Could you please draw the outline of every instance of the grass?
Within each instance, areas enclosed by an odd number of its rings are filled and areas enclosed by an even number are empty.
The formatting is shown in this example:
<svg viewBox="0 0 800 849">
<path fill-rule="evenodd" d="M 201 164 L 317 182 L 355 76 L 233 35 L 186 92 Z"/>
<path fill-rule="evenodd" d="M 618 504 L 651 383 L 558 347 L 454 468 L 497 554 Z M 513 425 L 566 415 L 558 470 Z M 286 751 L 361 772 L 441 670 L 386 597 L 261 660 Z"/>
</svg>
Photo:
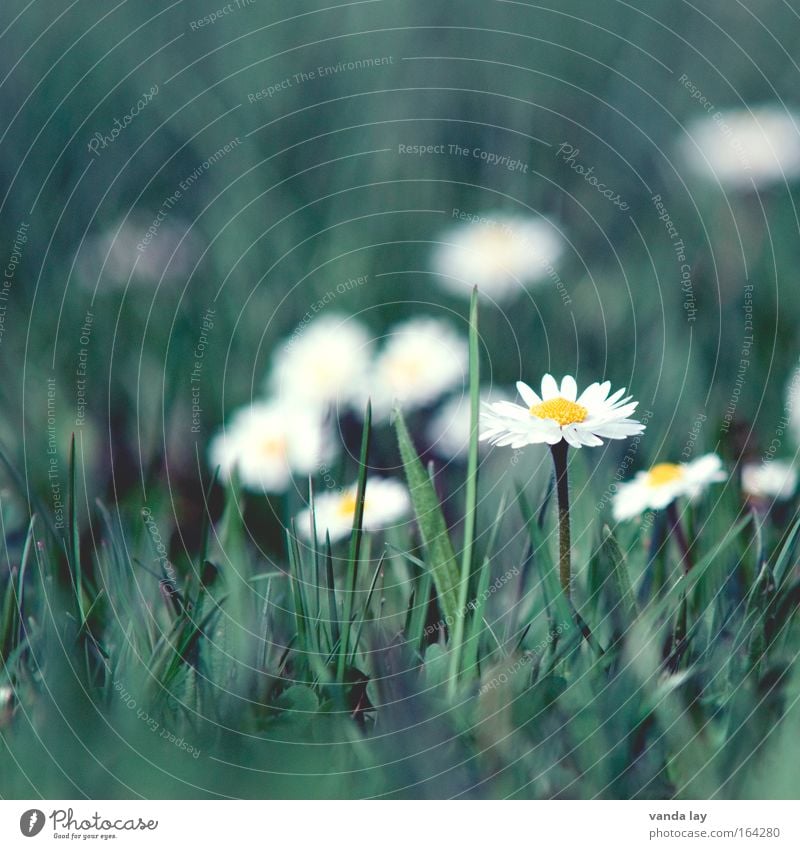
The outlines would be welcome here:
<svg viewBox="0 0 800 849">
<path fill-rule="evenodd" d="M 423 466 L 401 412 L 394 423 L 416 514 L 416 527 L 394 545 L 363 532 L 361 520 L 372 424 L 367 410 L 358 465 L 358 509 L 345 557 L 330 543 L 301 545 L 293 527 L 287 529 L 284 556 L 268 563 L 250 539 L 238 485 L 233 481 L 221 516 L 207 516 L 196 555 L 166 560 L 156 540 L 172 531 L 166 511 L 148 512 L 144 525 L 98 503 L 87 530 L 71 519 L 65 539 L 33 512 L 19 554 L 4 546 L 9 579 L 2 603 L 2 685 L 14 692 L 3 714 L 2 741 L 7 768 L 0 777 L 1 795 L 432 796 L 670 798 L 783 797 L 792 790 L 785 777 L 798 767 L 771 768 L 800 722 L 798 527 L 751 515 L 734 504 L 718 506 L 713 516 L 727 531 L 714 538 L 707 501 L 695 507 L 694 567 L 687 573 L 679 547 L 647 545 L 659 536 L 644 522 L 619 527 L 619 539 L 600 514 L 576 546 L 576 583 L 572 599 L 560 587 L 554 557 L 556 520 L 549 488 L 498 499 L 498 514 L 488 535 L 477 531 L 477 307 L 471 308 L 472 440 L 465 476 L 464 520 L 448 527 L 436 492 L 439 470 Z"/>
<path fill-rule="evenodd" d="M 128 2 L 88 25 L 82 6 L 59 13 L 11 0 L 3 17 L 2 143 L 7 172 L 0 214 L 5 269 L 16 241 L 19 261 L 2 303 L 0 421 L 0 797 L 266 797 L 775 798 L 797 793 L 800 669 L 797 499 L 756 517 L 737 492 L 739 462 L 773 450 L 788 458 L 797 447 L 784 422 L 786 384 L 797 362 L 800 246 L 795 185 L 727 195 L 688 176 L 675 151 L 684 127 L 704 111 L 680 81 L 684 74 L 716 108 L 794 99 L 796 71 L 788 46 L 800 40 L 800 17 L 782 0 L 759 3 L 759 26 L 735 4 L 592 3 L 376 2 L 336 5 L 303 0 L 292 15 L 258 2 L 195 32 L 196 11 L 181 3 L 153 13 Z M 423 412 L 397 416 L 394 426 L 342 421 L 343 459 L 327 472 L 335 481 L 359 481 L 359 512 L 366 473 L 405 475 L 413 498 L 414 521 L 383 535 L 363 532 L 358 515 L 349 541 L 305 540 L 290 518 L 328 484 L 316 478 L 270 500 L 218 482 L 205 461 L 208 442 L 227 415 L 257 395 L 279 340 L 293 335 L 317 302 L 333 293 L 328 309 L 358 316 L 377 339 L 396 321 L 434 311 L 470 331 L 472 437 L 467 461 L 430 462 Z M 481 384 L 502 387 L 549 370 L 629 386 L 648 414 L 648 432 L 629 458 L 618 445 L 569 453 L 572 598 L 561 592 L 556 492 L 546 451 L 478 453 L 474 416 Z M 430 252 L 458 210 L 472 214 L 542 212 L 560 225 L 569 244 L 558 264 L 559 287 L 543 285 L 504 310 L 482 301 L 479 337 L 476 305 L 433 288 Z M 679 515 L 689 557 L 675 543 L 666 514 L 613 526 L 608 487 L 651 462 L 678 459 L 689 445 L 721 454 L 732 478 Z M 469 155 L 401 156 L 398 145 L 450 145 L 513 156 L 529 166 L 525 173 L 490 166 Z M 185 190 L 146 252 L 135 245 L 185 178 L 235 137 L 242 141 Z M 697 320 L 688 322 L 674 243 L 653 205 L 659 194 L 688 254 Z M 215 309 L 202 368 L 200 433 L 192 430 L 190 385 L 203 315 Z M 630 205 L 624 214 L 554 153 L 565 142 L 580 149 L 579 161 Z M 160 92 L 97 158 L 86 151 L 94 132 L 108 133 L 154 83 Z M 372 56 L 392 57 L 390 64 L 295 84 L 295 73 Z M 157 266 L 171 226 L 199 246 L 192 263 Z M 125 223 L 133 243 L 92 263 L 92 240 Z M 76 366 L 86 365 L 86 419 L 76 427 Z M 292 85 L 254 103 L 248 96 L 286 78 Z M 63 494 L 64 513 L 53 510 L 52 470 Z M 49 378 L 55 390 L 52 433 L 46 417 Z M 759 64 L 743 62 L 731 39 Z"/>
</svg>

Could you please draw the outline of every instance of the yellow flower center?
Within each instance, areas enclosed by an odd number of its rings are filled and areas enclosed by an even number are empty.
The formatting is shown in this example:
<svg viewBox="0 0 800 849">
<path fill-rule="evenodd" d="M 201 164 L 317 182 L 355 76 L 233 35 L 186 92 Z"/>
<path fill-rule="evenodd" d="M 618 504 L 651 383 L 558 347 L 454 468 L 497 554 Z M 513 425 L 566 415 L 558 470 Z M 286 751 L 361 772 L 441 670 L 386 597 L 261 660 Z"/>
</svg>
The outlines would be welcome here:
<svg viewBox="0 0 800 849">
<path fill-rule="evenodd" d="M 391 383 L 402 386 L 416 383 L 422 376 L 426 365 L 420 360 L 407 357 L 391 359 L 388 366 L 389 378 Z"/>
<path fill-rule="evenodd" d="M 271 436 L 263 439 L 260 446 L 261 451 L 264 456 L 272 458 L 276 458 L 286 453 L 286 442 L 285 438 L 278 436 Z"/>
<path fill-rule="evenodd" d="M 680 465 L 672 463 L 661 463 L 652 467 L 647 474 L 647 485 L 651 487 L 657 487 L 671 483 L 683 477 L 684 472 Z"/>
<path fill-rule="evenodd" d="M 585 421 L 588 416 L 588 410 L 580 404 L 561 397 L 556 397 L 530 407 L 529 411 L 531 415 L 539 418 L 555 420 L 559 425 L 564 426 Z"/>
</svg>

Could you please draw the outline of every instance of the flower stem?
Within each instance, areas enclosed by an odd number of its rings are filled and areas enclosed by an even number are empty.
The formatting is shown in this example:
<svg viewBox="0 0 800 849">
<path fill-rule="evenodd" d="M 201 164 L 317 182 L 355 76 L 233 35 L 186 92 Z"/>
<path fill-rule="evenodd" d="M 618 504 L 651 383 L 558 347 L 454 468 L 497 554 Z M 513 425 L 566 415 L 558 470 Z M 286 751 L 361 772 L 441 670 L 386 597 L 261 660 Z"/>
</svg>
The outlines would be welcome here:
<svg viewBox="0 0 800 849">
<path fill-rule="evenodd" d="M 559 532 L 559 575 L 561 586 L 565 594 L 569 599 L 571 590 L 571 544 L 567 463 L 568 443 L 563 439 L 550 447 L 554 464 L 558 506 Z"/>
</svg>

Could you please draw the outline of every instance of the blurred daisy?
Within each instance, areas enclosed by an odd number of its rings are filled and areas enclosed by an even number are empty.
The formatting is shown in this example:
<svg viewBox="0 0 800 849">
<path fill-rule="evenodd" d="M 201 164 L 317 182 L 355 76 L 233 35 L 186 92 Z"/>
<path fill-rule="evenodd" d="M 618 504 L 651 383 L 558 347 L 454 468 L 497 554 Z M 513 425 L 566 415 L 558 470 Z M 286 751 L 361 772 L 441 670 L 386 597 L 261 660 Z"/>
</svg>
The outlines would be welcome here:
<svg viewBox="0 0 800 849">
<path fill-rule="evenodd" d="M 155 284 L 162 280 L 171 282 L 185 279 L 200 254 L 202 244 L 189 222 L 179 219 L 163 221 L 154 236 L 147 232 L 152 223 L 139 216 L 114 225 L 85 239 L 81 246 L 75 262 L 77 280 L 82 287 L 93 291 L 99 285 L 101 289 L 122 289 L 129 284 Z"/>
<path fill-rule="evenodd" d="M 453 388 L 465 385 L 468 368 L 468 350 L 466 340 L 452 329 L 446 322 L 431 318 L 411 319 L 393 327 L 383 348 L 375 360 L 369 384 L 369 388 L 376 417 L 381 417 L 389 414 L 395 402 L 399 402 L 406 411 L 426 406 Z"/>
<path fill-rule="evenodd" d="M 406 487 L 398 481 L 387 478 L 369 478 L 366 482 L 363 518 L 363 528 L 367 531 L 380 531 L 396 523 L 407 515 L 410 509 L 410 498 Z M 333 543 L 350 535 L 354 521 L 356 506 L 357 487 L 353 485 L 341 492 L 326 492 L 315 497 L 315 517 L 318 540 L 324 541 L 327 530 Z M 310 510 L 306 509 L 297 514 L 296 523 L 297 530 L 305 539 L 310 540 L 312 535 Z"/>
<path fill-rule="evenodd" d="M 333 314 L 319 318 L 293 334 L 274 355 L 273 365 L 268 381 L 270 390 L 282 399 L 322 407 L 330 405 L 346 405 L 360 399 L 361 391 L 366 381 L 372 352 L 369 334 L 362 324 L 346 315 Z"/>
<path fill-rule="evenodd" d="M 242 485 L 252 490 L 277 493 L 285 491 L 289 487 L 293 474 L 308 475 L 332 459 L 334 442 L 322 416 L 316 411 L 276 402 L 257 402 L 246 408 L 239 410 L 213 439 L 209 448 L 209 462 L 213 469 L 219 466 L 221 479 L 228 482 L 234 470 Z"/>
<path fill-rule="evenodd" d="M 432 264 L 444 287 L 465 297 L 470 297 L 472 288 L 477 285 L 481 294 L 498 301 L 510 300 L 527 284 L 533 283 L 553 273 L 553 267 L 563 251 L 562 238 L 553 225 L 545 218 L 503 215 L 492 218 L 480 218 L 445 232 L 434 253 Z"/>
<path fill-rule="evenodd" d="M 575 379 L 569 375 L 563 378 L 560 387 L 549 373 L 542 379 L 540 396 L 521 380 L 516 387 L 525 405 L 502 401 L 485 405 L 481 420 L 481 439 L 495 445 L 520 448 L 530 444 L 543 443 L 554 445 L 564 440 L 567 444 L 575 447 L 601 445 L 604 439 L 620 439 L 643 432 L 646 425 L 630 418 L 639 403 L 623 396 L 625 391 L 621 389 L 609 396 L 610 382 L 593 383 L 578 397 Z"/>
<path fill-rule="evenodd" d="M 682 138 L 681 145 L 683 156 L 695 172 L 735 188 L 757 187 L 796 178 L 800 172 L 800 121 L 797 116 L 776 105 L 767 105 L 748 109 L 733 110 L 697 120 L 687 127 L 688 137 Z"/>
<path fill-rule="evenodd" d="M 631 519 L 649 509 L 658 510 L 666 508 L 679 497 L 685 496 L 691 499 L 698 497 L 710 484 L 726 480 L 727 476 L 722 469 L 722 460 L 715 454 L 707 454 L 687 463 L 660 463 L 653 466 L 650 470 L 637 473 L 633 480 L 619 485 L 613 501 L 613 514 L 616 521 Z"/>
<path fill-rule="evenodd" d="M 433 450 L 441 457 L 451 459 L 466 456 L 469 447 L 470 429 L 470 399 L 468 393 L 463 393 L 445 401 L 431 419 L 427 429 L 427 436 Z M 507 397 L 507 393 L 499 393 L 494 390 L 483 390 L 481 394 L 481 402 L 488 405 L 491 396 L 497 399 L 498 395 Z"/>
<path fill-rule="evenodd" d="M 778 460 L 773 460 L 763 463 L 745 463 L 742 469 L 741 483 L 743 492 L 752 498 L 763 499 L 788 500 L 793 496 L 797 488 L 798 478 L 797 471 L 790 462 Z"/>
</svg>

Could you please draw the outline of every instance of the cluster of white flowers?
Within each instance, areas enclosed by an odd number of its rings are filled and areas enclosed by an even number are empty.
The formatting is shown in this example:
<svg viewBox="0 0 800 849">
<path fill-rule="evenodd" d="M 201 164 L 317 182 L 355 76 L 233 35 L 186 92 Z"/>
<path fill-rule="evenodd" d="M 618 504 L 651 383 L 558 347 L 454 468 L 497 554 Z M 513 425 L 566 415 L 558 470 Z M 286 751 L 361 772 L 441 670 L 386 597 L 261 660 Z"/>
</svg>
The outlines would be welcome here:
<svg viewBox="0 0 800 849">
<path fill-rule="evenodd" d="M 365 326 L 346 315 L 329 314 L 307 324 L 277 348 L 266 382 L 267 396 L 235 412 L 210 442 L 208 459 L 212 467 L 219 469 L 222 481 L 229 481 L 234 474 L 245 488 L 266 493 L 286 492 L 295 476 L 314 475 L 335 459 L 337 442 L 333 424 L 336 414 L 349 410 L 363 412 L 368 398 L 372 399 L 375 419 L 386 419 L 396 403 L 408 411 L 428 406 L 456 388 L 463 390 L 467 380 L 468 360 L 467 341 L 446 322 L 431 318 L 413 319 L 391 327 L 378 351 Z M 363 524 L 368 531 L 383 528 L 403 517 L 410 506 L 407 488 L 396 480 L 375 478 L 368 481 Z M 320 494 L 314 510 L 321 539 L 327 531 L 334 541 L 350 533 L 355 507 L 355 488 Z M 310 524 L 307 513 L 298 517 L 298 528 L 305 534 Z"/>
<path fill-rule="evenodd" d="M 343 315 L 324 316 L 303 328 L 278 347 L 266 383 L 267 399 L 255 401 L 233 414 L 210 443 L 209 458 L 212 467 L 219 467 L 221 480 L 228 481 L 234 471 L 244 487 L 257 491 L 280 493 L 288 489 L 294 475 L 313 475 L 335 458 L 337 445 L 330 411 L 341 404 L 349 405 L 355 401 L 366 378 L 371 346 L 369 335 L 361 324 Z"/>
</svg>

